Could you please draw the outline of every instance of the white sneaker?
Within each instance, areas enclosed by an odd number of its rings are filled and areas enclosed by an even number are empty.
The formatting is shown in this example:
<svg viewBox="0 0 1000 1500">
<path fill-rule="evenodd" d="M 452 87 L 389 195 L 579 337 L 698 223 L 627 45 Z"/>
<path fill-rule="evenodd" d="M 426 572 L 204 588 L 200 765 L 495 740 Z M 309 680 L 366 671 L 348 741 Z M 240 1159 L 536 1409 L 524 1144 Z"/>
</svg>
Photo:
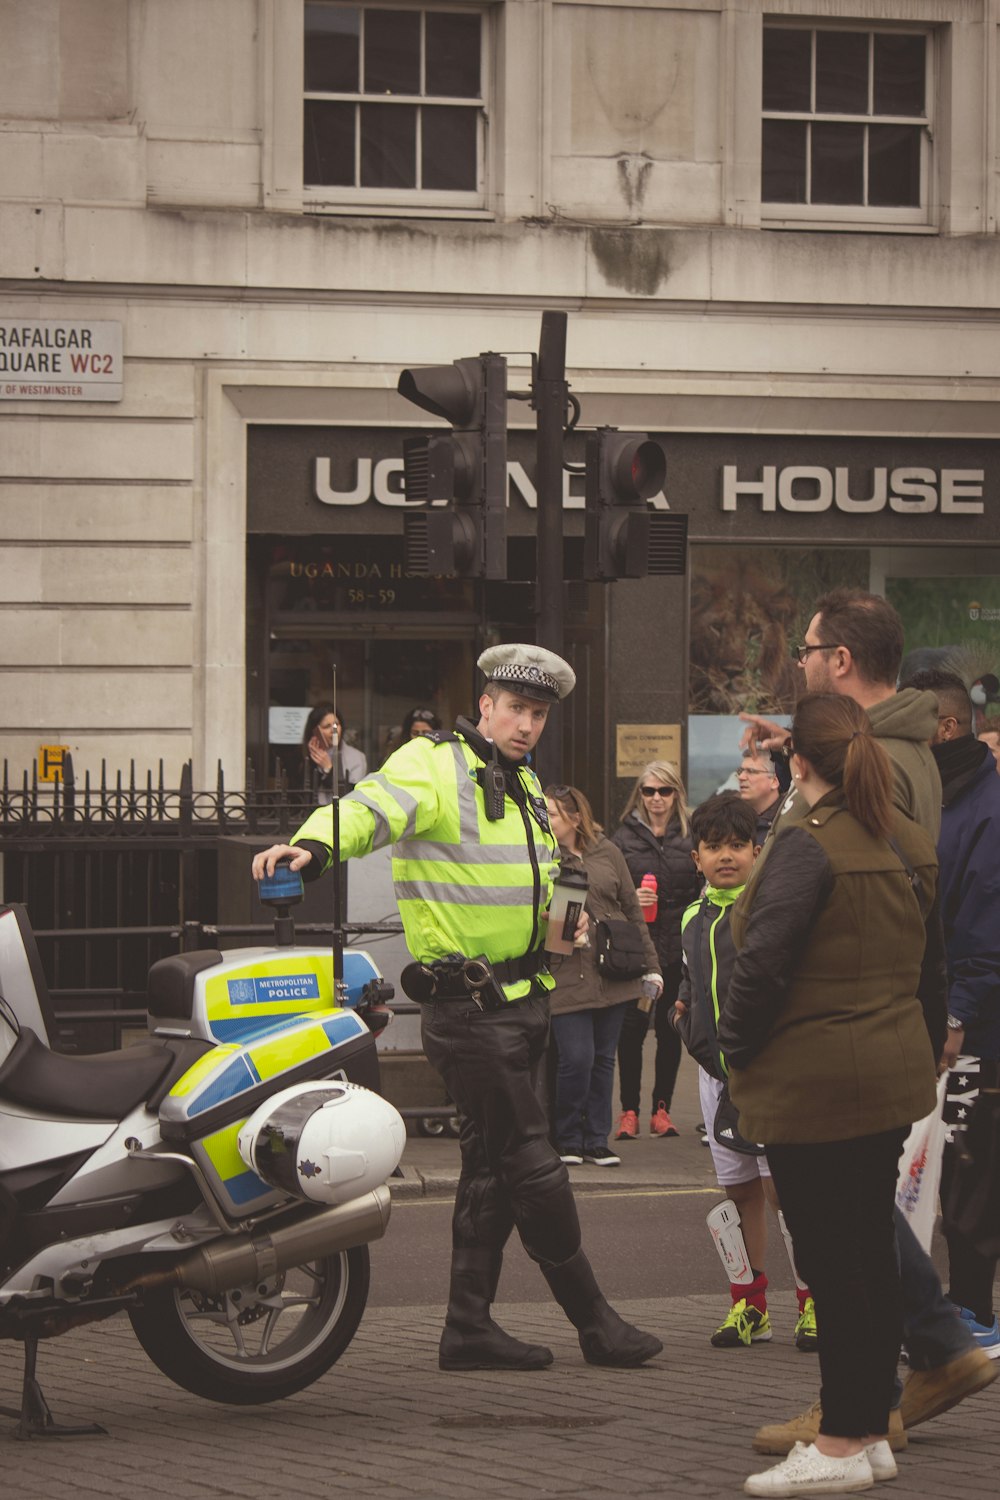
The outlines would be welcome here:
<svg viewBox="0 0 1000 1500">
<path fill-rule="evenodd" d="M 814 1444 L 806 1445 L 798 1441 L 784 1461 L 765 1471 L 749 1476 L 744 1485 L 744 1492 L 750 1495 L 783 1497 L 804 1494 L 854 1493 L 870 1489 L 876 1483 L 866 1450 L 849 1457 L 830 1457 L 821 1453 Z"/>
<path fill-rule="evenodd" d="M 877 1482 L 892 1479 L 898 1476 L 898 1471 L 894 1456 L 887 1440 L 881 1440 L 866 1446 L 865 1452 L 868 1458 L 873 1477 Z"/>
</svg>

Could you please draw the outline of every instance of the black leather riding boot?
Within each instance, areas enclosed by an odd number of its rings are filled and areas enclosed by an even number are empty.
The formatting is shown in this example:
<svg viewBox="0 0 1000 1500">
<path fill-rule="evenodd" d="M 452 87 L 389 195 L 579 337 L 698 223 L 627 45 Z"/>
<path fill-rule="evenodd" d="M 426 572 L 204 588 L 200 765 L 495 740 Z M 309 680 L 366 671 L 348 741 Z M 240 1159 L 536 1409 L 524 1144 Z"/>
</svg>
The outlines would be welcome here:
<svg viewBox="0 0 1000 1500">
<path fill-rule="evenodd" d="M 505 1333 L 490 1317 L 490 1308 L 495 1296 L 502 1263 L 502 1252 L 487 1248 L 453 1248 L 451 1267 L 449 1306 L 439 1348 L 439 1365 L 442 1370 L 459 1371 L 482 1369 L 535 1370 L 552 1364 L 553 1356 L 547 1347 L 524 1343 Z"/>
<path fill-rule="evenodd" d="M 626 1368 L 640 1365 L 662 1351 L 662 1341 L 625 1322 L 611 1307 L 601 1293 L 586 1255 L 582 1249 L 560 1265 L 542 1265 L 543 1273 L 556 1299 L 578 1331 L 581 1349 L 586 1362 L 597 1365 Z"/>
</svg>

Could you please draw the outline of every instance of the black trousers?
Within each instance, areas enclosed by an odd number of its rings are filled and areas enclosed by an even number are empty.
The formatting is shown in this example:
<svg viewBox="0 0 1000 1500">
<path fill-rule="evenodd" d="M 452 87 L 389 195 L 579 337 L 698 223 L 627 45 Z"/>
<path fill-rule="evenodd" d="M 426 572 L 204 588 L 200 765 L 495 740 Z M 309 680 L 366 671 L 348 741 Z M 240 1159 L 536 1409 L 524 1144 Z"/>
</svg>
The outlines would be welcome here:
<svg viewBox="0 0 1000 1500">
<path fill-rule="evenodd" d="M 652 1097 L 652 1111 L 661 1100 L 669 1112 L 682 1054 L 682 1041 L 669 1020 L 670 1011 L 678 992 L 681 976 L 681 964 L 663 966 L 664 991 L 654 1006 L 653 1017 L 656 1043 Z M 627 1004 L 618 1046 L 619 1088 L 622 1110 L 640 1112 L 642 1053 L 650 1022 L 650 1014 L 639 1010 L 637 999 Z"/>
<path fill-rule="evenodd" d="M 823 1434 L 855 1438 L 887 1431 L 902 1330 L 902 1298 L 893 1214 L 898 1161 L 906 1129 L 897 1129 L 848 1141 L 767 1147 L 767 1159 L 793 1241 L 797 1266 L 813 1295 L 821 1334 L 819 1348 Z"/>
<path fill-rule="evenodd" d="M 538 1074 L 545 1054 L 549 1027 L 548 997 L 543 994 L 499 1011 L 481 1012 L 470 1000 L 426 1005 L 422 1013 L 422 1035 L 425 1054 L 441 1076 L 460 1116 L 461 1171 L 452 1218 L 453 1247 L 502 1249 L 515 1225 L 528 1255 L 537 1262 L 558 1265 L 571 1258 L 581 1246 L 580 1227 L 568 1173 L 548 1138 L 548 1118 L 538 1095 Z"/>
</svg>

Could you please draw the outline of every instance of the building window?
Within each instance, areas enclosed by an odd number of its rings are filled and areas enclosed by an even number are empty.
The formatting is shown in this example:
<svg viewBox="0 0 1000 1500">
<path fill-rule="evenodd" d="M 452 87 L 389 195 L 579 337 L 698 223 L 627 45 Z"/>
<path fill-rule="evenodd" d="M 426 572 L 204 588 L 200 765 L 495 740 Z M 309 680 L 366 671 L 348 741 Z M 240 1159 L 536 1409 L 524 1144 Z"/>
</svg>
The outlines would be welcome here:
<svg viewBox="0 0 1000 1500">
<path fill-rule="evenodd" d="M 762 137 L 762 197 L 767 218 L 842 220 L 856 218 L 880 222 L 927 222 L 930 161 L 928 95 L 930 37 L 922 32 L 766 27 L 763 34 Z"/>
<path fill-rule="evenodd" d="M 484 94 L 484 17 L 477 10 L 346 5 L 307 0 L 304 6 L 304 108 L 303 171 L 306 190 L 334 190 L 357 201 L 429 201 L 475 207 L 482 201 L 486 110 Z"/>
</svg>

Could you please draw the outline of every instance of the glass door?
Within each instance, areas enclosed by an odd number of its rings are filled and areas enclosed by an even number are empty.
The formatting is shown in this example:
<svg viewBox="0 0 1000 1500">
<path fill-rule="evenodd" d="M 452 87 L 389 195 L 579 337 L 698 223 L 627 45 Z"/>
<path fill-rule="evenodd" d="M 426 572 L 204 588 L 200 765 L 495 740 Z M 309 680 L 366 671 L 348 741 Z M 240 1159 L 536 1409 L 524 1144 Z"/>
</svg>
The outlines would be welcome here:
<svg viewBox="0 0 1000 1500">
<path fill-rule="evenodd" d="M 346 633 L 332 624 L 314 626 L 304 635 L 301 623 L 276 623 L 271 629 L 268 656 L 268 777 L 272 782 L 282 769 L 291 787 L 303 785 L 302 732 L 310 709 L 319 702 L 335 702 L 344 727 L 345 742 L 363 754 L 367 771 L 376 770 L 399 742 L 404 718 L 413 707 L 432 709 L 447 729 L 459 713 L 471 713 L 474 678 L 474 633 L 467 627 L 395 628 L 390 636 L 376 635 L 374 628 Z"/>
</svg>

